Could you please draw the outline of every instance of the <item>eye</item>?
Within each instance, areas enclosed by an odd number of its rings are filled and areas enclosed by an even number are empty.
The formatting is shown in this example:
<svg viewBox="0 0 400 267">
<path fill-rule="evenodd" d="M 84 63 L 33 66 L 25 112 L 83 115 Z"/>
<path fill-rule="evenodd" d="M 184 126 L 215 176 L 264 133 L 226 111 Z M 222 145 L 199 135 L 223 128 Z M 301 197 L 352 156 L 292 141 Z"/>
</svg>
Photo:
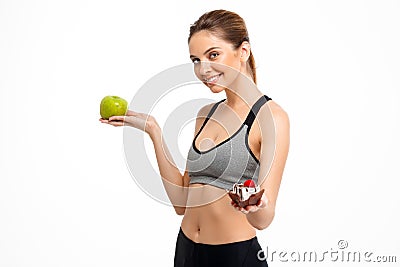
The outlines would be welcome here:
<svg viewBox="0 0 400 267">
<path fill-rule="evenodd" d="M 200 61 L 198 58 L 192 58 L 192 60 L 193 64 L 197 64 L 201 62 Z"/>
<path fill-rule="evenodd" d="M 213 53 L 210 53 L 209 57 L 211 58 L 209 59 L 214 59 L 220 54 L 216 52 L 212 52 Z"/>
</svg>

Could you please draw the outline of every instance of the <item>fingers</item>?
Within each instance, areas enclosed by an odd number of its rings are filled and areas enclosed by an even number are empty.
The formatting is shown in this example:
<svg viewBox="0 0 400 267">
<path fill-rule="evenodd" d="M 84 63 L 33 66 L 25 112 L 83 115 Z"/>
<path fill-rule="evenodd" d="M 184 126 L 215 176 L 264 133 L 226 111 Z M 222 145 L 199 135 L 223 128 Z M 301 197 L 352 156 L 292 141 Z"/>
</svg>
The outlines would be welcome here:
<svg viewBox="0 0 400 267">
<path fill-rule="evenodd" d="M 108 124 L 114 126 L 118 127 L 120 126 L 124 126 L 124 121 L 118 120 L 110 120 L 111 118 L 109 120 L 101 118 L 98 120 L 102 123 Z"/>
<path fill-rule="evenodd" d="M 251 206 L 241 207 L 236 203 L 237 202 L 232 201 L 231 200 L 231 205 L 238 211 L 242 212 L 242 213 L 247 214 L 251 211 L 249 209 L 250 207 Z"/>
<path fill-rule="evenodd" d="M 241 207 L 239 207 L 239 211 L 243 213 L 243 214 L 247 214 L 254 211 L 251 210 L 251 207 L 247 206 L 243 208 Z"/>
<path fill-rule="evenodd" d="M 109 118 L 109 124 L 116 127 L 124 126 L 125 124 L 125 116 L 113 116 Z"/>
<path fill-rule="evenodd" d="M 123 126 L 124 126 L 124 122 L 122 121 L 110 121 L 109 124 L 116 127 Z"/>
<path fill-rule="evenodd" d="M 107 120 L 102 118 L 101 117 L 100 122 L 109 124 L 115 126 L 129 126 L 145 131 L 146 129 L 146 124 L 147 126 L 150 122 L 151 119 L 151 124 L 154 120 L 155 122 L 154 118 L 148 115 L 143 113 L 139 113 L 129 110 L 128 110 L 125 116 L 112 116 Z"/>
<path fill-rule="evenodd" d="M 125 121 L 125 116 L 113 116 L 109 118 L 108 121 Z"/>
<path fill-rule="evenodd" d="M 245 207 L 240 207 L 236 202 L 232 201 L 231 200 L 231 205 L 238 211 L 242 212 L 243 214 L 247 214 L 249 213 L 258 211 L 261 207 L 263 203 L 264 202 L 260 200 L 257 204 L 258 205 L 249 205 Z"/>
</svg>

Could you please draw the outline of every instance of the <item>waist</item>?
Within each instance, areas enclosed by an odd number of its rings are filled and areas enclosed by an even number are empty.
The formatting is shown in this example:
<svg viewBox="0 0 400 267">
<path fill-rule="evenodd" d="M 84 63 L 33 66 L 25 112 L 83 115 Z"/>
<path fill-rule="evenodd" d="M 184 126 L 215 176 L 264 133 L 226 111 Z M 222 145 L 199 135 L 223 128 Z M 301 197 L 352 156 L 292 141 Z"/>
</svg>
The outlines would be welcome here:
<svg viewBox="0 0 400 267">
<path fill-rule="evenodd" d="M 254 241 L 255 239 L 258 243 L 257 239 L 257 236 L 249 237 L 251 238 L 240 241 L 235 241 L 227 243 L 215 244 L 209 244 L 205 243 L 195 242 L 190 238 L 188 236 L 182 229 L 182 227 L 180 227 L 178 235 L 181 238 L 185 240 L 185 242 L 189 243 L 206 247 L 210 247 L 214 248 L 218 247 L 229 246 L 241 245 L 244 243 L 250 243 Z"/>
<path fill-rule="evenodd" d="M 234 209 L 231 205 L 231 200 L 225 190 L 206 185 L 192 184 L 191 189 L 199 190 L 194 192 L 190 189 L 188 197 L 188 203 L 193 202 L 199 203 L 203 202 L 203 205 L 192 206 L 188 205 L 185 212 L 181 225 L 182 229 L 188 238 L 197 243 L 212 244 L 219 244 L 236 242 L 251 239 L 256 235 L 255 229 L 247 222 L 246 215 Z"/>
</svg>

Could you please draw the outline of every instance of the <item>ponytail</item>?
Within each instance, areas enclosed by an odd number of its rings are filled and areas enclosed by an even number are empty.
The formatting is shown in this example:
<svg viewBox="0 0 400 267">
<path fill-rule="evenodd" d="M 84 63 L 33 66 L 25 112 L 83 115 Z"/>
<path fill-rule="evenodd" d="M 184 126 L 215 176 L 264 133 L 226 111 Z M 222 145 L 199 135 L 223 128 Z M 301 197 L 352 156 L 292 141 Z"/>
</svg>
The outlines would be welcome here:
<svg viewBox="0 0 400 267">
<path fill-rule="evenodd" d="M 250 73 L 255 84 L 257 83 L 256 74 L 256 70 L 255 61 L 252 51 L 250 51 L 250 55 L 248 60 L 247 62 L 247 66 L 249 73 Z"/>
</svg>

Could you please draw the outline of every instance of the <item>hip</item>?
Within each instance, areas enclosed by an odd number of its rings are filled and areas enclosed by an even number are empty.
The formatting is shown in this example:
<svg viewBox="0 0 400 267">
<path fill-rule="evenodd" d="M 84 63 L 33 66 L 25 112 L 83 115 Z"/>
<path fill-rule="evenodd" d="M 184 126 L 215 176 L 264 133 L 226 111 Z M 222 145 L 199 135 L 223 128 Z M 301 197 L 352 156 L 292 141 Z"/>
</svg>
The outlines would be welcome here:
<svg viewBox="0 0 400 267">
<path fill-rule="evenodd" d="M 246 240 L 218 245 L 198 243 L 192 241 L 180 228 L 176 243 L 174 262 L 174 266 L 176 267 L 219 266 L 228 266 L 232 267 L 239 266 L 266 267 L 268 266 L 264 256 L 263 252 L 256 236 Z"/>
</svg>

